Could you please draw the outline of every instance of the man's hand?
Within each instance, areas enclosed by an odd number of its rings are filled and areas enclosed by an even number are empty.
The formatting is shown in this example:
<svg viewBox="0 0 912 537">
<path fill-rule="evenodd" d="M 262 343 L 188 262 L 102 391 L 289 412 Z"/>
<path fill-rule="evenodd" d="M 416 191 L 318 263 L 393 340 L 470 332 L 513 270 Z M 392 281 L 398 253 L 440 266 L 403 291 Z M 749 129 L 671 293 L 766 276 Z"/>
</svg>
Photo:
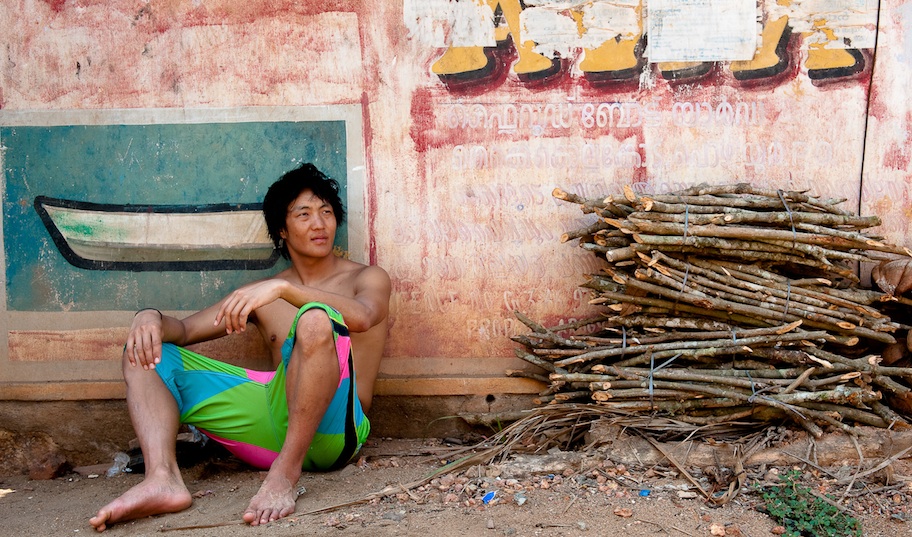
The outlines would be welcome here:
<svg viewBox="0 0 912 537">
<path fill-rule="evenodd" d="M 890 261 L 886 261 L 875 267 L 872 272 L 872 279 L 882 291 L 892 296 L 904 293 L 912 288 L 912 259 L 908 258 L 903 258 Z"/>
<path fill-rule="evenodd" d="M 283 292 L 289 284 L 284 280 L 277 278 L 255 282 L 242 287 L 230 293 L 222 303 L 216 315 L 214 323 L 217 327 L 224 318 L 227 334 L 245 331 L 249 316 L 257 309 L 265 305 L 269 304 L 282 297 Z"/>
<path fill-rule="evenodd" d="M 136 366 L 138 362 L 145 370 L 154 369 L 156 364 L 161 361 L 163 324 L 163 317 L 157 310 L 149 309 L 138 312 L 134 317 L 126 343 L 126 352 L 131 365 Z"/>
</svg>

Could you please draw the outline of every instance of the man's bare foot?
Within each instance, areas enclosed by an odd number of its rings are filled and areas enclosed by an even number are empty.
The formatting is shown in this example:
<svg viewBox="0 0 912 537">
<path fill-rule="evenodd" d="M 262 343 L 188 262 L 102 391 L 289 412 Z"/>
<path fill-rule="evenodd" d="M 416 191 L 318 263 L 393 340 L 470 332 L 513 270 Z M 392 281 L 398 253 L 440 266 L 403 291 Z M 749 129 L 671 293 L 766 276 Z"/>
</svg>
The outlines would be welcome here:
<svg viewBox="0 0 912 537">
<path fill-rule="evenodd" d="M 147 476 L 145 480 L 130 489 L 122 495 L 99 510 L 96 516 L 90 519 L 90 524 L 99 532 L 103 531 L 111 524 L 158 514 L 178 512 L 187 508 L 192 504 L 192 497 L 180 477 L 175 478 L 156 478 Z"/>
<path fill-rule="evenodd" d="M 298 496 L 294 483 L 282 476 L 268 475 L 255 496 L 251 500 L 243 516 L 244 521 L 253 526 L 274 521 L 292 514 L 295 508 L 295 502 Z"/>
</svg>

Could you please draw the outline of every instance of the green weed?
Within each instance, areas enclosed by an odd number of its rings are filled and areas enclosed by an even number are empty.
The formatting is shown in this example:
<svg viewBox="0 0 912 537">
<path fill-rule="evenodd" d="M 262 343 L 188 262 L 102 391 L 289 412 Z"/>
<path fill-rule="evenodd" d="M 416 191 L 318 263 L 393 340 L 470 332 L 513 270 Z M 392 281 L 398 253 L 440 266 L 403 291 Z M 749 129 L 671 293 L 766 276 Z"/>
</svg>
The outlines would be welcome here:
<svg viewBox="0 0 912 537">
<path fill-rule="evenodd" d="M 860 522 L 812 493 L 808 486 L 800 484 L 801 472 L 797 470 L 790 470 L 780 475 L 781 485 L 762 488 L 761 494 L 766 510 L 770 516 L 786 528 L 785 537 L 860 537 L 862 534 Z"/>
</svg>

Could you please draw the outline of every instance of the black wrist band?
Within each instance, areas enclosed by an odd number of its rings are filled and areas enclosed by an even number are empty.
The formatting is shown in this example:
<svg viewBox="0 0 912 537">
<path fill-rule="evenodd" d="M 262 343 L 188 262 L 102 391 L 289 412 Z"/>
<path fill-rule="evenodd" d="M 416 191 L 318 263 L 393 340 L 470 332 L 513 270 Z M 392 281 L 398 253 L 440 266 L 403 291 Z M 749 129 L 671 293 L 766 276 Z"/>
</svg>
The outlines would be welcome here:
<svg viewBox="0 0 912 537">
<path fill-rule="evenodd" d="M 154 308 L 143 308 L 139 310 L 134 314 L 134 317 L 138 315 L 140 313 L 144 311 L 155 311 L 159 313 L 161 319 L 162 318 L 163 320 L 163 314 L 158 309 Z"/>
</svg>

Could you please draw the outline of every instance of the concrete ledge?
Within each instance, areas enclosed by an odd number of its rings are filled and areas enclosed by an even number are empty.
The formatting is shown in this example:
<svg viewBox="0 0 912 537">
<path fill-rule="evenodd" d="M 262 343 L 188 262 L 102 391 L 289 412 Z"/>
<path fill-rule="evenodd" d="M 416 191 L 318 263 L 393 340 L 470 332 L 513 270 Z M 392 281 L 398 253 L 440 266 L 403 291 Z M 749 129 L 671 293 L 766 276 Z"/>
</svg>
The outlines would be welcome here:
<svg viewBox="0 0 912 537">
<path fill-rule="evenodd" d="M 72 401 L 125 399 L 125 385 L 123 381 L 92 381 L 58 382 L 13 382 L 0 384 L 0 401 Z"/>
<path fill-rule="evenodd" d="M 440 377 L 378 378 L 375 385 L 375 395 L 380 396 L 440 396 L 461 395 L 518 394 L 537 394 L 545 387 L 535 380 L 524 378 L 498 377 Z"/>
<path fill-rule="evenodd" d="M 543 389 L 542 383 L 526 378 L 496 377 L 467 377 L 441 376 L 439 377 L 424 377 L 378 378 L 375 387 L 375 396 L 464 396 L 498 394 L 535 394 Z M 0 384 L 0 401 L 63 401 L 116 400 L 125 398 L 125 384 L 121 381 L 74 381 L 72 382 L 29 382 Z"/>
<path fill-rule="evenodd" d="M 115 452 L 125 450 L 135 435 L 125 400 L 120 397 L 104 400 L 0 400 L 0 421 L 5 429 L 18 433 L 41 432 L 48 434 L 60 448 L 69 463 L 76 466 L 110 463 Z M 471 425 L 459 418 L 460 414 L 500 413 L 535 408 L 530 395 L 488 393 L 475 395 L 441 395 L 435 396 L 417 395 L 376 396 L 368 414 L 371 424 L 371 437 L 413 438 L 476 437 L 480 434 L 490 435 L 492 431 Z"/>
</svg>

